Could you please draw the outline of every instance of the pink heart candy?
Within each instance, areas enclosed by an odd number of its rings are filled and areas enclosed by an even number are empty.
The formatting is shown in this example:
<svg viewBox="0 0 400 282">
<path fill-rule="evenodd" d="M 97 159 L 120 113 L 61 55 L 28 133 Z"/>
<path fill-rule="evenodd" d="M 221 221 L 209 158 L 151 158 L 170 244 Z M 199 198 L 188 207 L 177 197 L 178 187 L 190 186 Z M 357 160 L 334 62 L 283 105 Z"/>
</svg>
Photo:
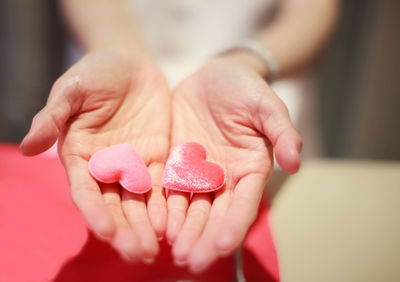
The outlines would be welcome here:
<svg viewBox="0 0 400 282">
<path fill-rule="evenodd" d="M 192 193 L 209 192 L 217 190 L 223 186 L 225 182 L 225 173 L 222 167 L 215 163 L 207 161 L 207 151 L 201 144 L 193 142 L 187 142 L 174 149 L 167 161 L 163 175 L 163 186 L 168 194 L 168 189 Z"/>
<path fill-rule="evenodd" d="M 145 193 L 151 189 L 151 178 L 146 165 L 130 144 L 119 144 L 101 150 L 95 153 L 91 158 L 89 162 L 89 170 L 92 176 L 97 180 L 104 183 L 112 183 L 119 182 L 123 188 L 134 193 Z"/>
</svg>

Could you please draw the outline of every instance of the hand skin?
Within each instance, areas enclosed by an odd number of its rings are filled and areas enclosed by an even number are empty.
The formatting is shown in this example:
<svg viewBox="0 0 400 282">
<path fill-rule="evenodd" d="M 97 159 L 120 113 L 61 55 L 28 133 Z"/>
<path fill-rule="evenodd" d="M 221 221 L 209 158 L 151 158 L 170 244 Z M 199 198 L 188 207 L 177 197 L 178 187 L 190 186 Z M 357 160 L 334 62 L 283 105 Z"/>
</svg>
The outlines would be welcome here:
<svg viewBox="0 0 400 282">
<path fill-rule="evenodd" d="M 172 148 L 188 141 L 194 141 L 203 144 L 208 150 L 209 159 L 222 165 L 226 171 L 227 178 L 226 186 L 214 194 L 195 194 L 190 202 L 187 193 L 171 192 L 167 200 L 168 214 L 167 239 L 173 246 L 172 254 L 176 265 L 187 265 L 192 272 L 201 272 L 219 257 L 231 254 L 242 242 L 248 229 L 256 217 L 258 206 L 266 183 L 273 167 L 273 149 L 278 163 L 287 173 L 295 173 L 299 168 L 299 156 L 302 144 L 301 138 L 292 125 L 286 107 L 257 72 L 237 61 L 225 57 L 214 60 L 181 83 L 175 91 L 172 104 L 173 114 L 171 144 Z"/>
<path fill-rule="evenodd" d="M 22 153 L 29 156 L 38 154 L 51 147 L 58 138 L 58 152 L 67 172 L 71 188 L 72 199 L 81 212 L 87 224 L 97 236 L 111 243 L 126 260 L 152 262 L 159 250 L 157 237 L 162 237 L 165 231 L 167 215 L 166 202 L 161 185 L 162 171 L 169 151 L 170 125 L 170 111 L 171 97 L 166 80 L 157 68 L 149 61 L 124 50 L 91 51 L 56 81 L 52 89 L 46 105 L 34 118 L 29 132 L 20 146 Z M 130 143 L 140 155 L 148 167 L 152 178 L 152 190 L 145 195 L 131 193 L 121 188 L 116 184 L 99 184 L 89 175 L 88 162 L 91 156 L 102 148 L 121 143 Z"/>
</svg>

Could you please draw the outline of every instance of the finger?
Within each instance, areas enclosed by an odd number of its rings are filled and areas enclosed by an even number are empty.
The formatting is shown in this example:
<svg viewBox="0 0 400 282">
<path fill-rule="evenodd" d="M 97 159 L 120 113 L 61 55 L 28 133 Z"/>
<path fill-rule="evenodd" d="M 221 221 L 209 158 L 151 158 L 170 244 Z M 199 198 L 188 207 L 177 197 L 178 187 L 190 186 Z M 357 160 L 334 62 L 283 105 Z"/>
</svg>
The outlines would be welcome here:
<svg viewBox="0 0 400 282">
<path fill-rule="evenodd" d="M 72 82 L 65 79 L 61 79 L 55 83 L 52 89 L 46 106 L 33 118 L 30 130 L 21 143 L 20 148 L 22 153 L 27 156 L 30 156 L 38 154 L 50 148 L 56 141 L 62 129 L 69 118 L 76 113 L 81 104 L 80 99 L 74 98 L 78 92 L 78 87 Z"/>
<path fill-rule="evenodd" d="M 290 119 L 288 111 L 282 101 L 276 100 L 271 111 L 271 104 L 266 102 L 260 103 L 260 120 L 262 124 L 261 129 L 264 134 L 273 144 L 275 151 L 275 156 L 278 163 L 283 170 L 289 173 L 294 173 L 298 171 L 300 164 L 300 154 L 302 146 L 302 139 L 294 127 Z"/>
<path fill-rule="evenodd" d="M 173 247 L 172 252 L 174 259 L 176 265 L 181 266 L 185 265 L 190 250 L 201 234 L 207 221 L 209 213 L 211 206 L 212 199 L 210 194 L 206 193 L 207 194 L 196 194 L 193 198 L 188 209 L 186 219 L 182 228 L 177 237 Z"/>
<path fill-rule="evenodd" d="M 120 194 L 119 193 L 119 188 L 117 184 L 101 184 L 101 189 L 103 193 L 103 197 L 107 207 L 111 214 L 113 218 L 116 225 L 116 233 L 111 242 L 112 246 L 119 252 L 124 259 L 131 262 L 136 261 L 141 257 L 142 251 L 137 236 L 131 228 L 125 217 L 125 216 L 122 210 Z"/>
<path fill-rule="evenodd" d="M 150 221 L 156 233 L 158 239 L 162 239 L 165 233 L 167 222 L 167 206 L 166 199 L 163 193 L 162 182 L 162 177 L 164 165 L 160 163 L 154 163 L 149 166 L 149 171 L 151 176 L 152 182 L 152 187 L 151 191 L 147 195 L 147 208 Z"/>
<path fill-rule="evenodd" d="M 241 244 L 245 237 L 249 228 L 256 218 L 259 204 L 265 187 L 266 180 L 266 176 L 261 174 L 251 174 L 241 179 L 236 186 L 228 209 L 216 236 L 215 241 L 215 246 L 222 256 L 230 254 Z"/>
<path fill-rule="evenodd" d="M 199 273 L 203 271 L 209 267 L 217 258 L 219 254 L 215 247 L 215 237 L 222 223 L 225 214 L 228 208 L 231 195 L 232 191 L 228 190 L 217 192 L 217 193 L 212 205 L 206 225 L 203 232 L 200 237 L 190 251 L 187 261 L 190 271 L 194 273 Z"/>
<path fill-rule="evenodd" d="M 280 134 L 277 141 L 274 146 L 275 152 L 275 157 L 280 167 L 286 172 L 291 174 L 295 173 L 299 170 L 300 166 L 300 154 L 302 143 L 300 135 L 294 130 L 287 130 Z"/>
<path fill-rule="evenodd" d="M 175 191 L 170 191 L 167 201 L 168 215 L 166 236 L 168 241 L 171 245 L 174 243 L 176 238 L 184 223 L 188 206 L 189 200 L 188 192 L 186 193 Z"/>
<path fill-rule="evenodd" d="M 151 224 L 148 216 L 147 211 L 144 195 L 142 194 L 136 194 L 123 190 L 122 193 L 122 208 L 125 215 L 130 225 L 133 229 L 139 239 L 141 247 L 143 251 L 143 260 L 150 263 L 154 260 L 159 250 L 158 242 L 156 236 L 155 232 Z"/>
<path fill-rule="evenodd" d="M 89 227 L 94 233 L 100 237 L 107 239 L 110 239 L 115 235 L 116 227 L 112 217 L 105 203 L 98 185 L 96 181 L 89 175 L 87 165 L 88 167 L 87 161 L 79 157 L 72 156 L 64 158 L 64 164 L 66 168 L 69 180 L 71 191 L 71 196 L 73 201 L 80 211 Z"/>
</svg>

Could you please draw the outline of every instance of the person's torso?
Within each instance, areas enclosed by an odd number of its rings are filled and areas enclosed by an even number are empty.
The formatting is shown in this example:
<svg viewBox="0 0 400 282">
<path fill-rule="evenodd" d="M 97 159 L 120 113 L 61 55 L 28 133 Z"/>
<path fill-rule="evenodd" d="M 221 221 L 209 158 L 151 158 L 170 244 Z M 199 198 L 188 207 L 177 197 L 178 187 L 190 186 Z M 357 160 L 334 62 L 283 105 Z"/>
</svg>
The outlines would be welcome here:
<svg viewBox="0 0 400 282">
<path fill-rule="evenodd" d="M 166 73 L 171 84 L 175 84 L 200 66 L 211 56 L 233 46 L 256 31 L 262 22 L 266 21 L 274 8 L 275 0 L 154 0 L 131 0 L 130 3 L 147 43 L 158 62 Z"/>
</svg>

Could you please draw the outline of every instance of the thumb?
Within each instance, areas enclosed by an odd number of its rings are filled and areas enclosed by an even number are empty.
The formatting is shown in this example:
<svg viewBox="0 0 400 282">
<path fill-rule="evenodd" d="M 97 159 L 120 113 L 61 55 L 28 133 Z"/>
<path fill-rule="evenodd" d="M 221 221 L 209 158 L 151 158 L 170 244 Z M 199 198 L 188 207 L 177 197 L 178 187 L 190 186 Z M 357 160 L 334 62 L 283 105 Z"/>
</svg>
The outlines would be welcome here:
<svg viewBox="0 0 400 282">
<path fill-rule="evenodd" d="M 43 152 L 51 147 L 56 141 L 65 124 L 71 116 L 75 114 L 81 105 L 80 99 L 75 99 L 80 95 L 76 95 L 79 91 L 78 83 L 76 82 L 66 84 L 62 81 L 66 80 L 61 78 L 54 85 L 50 93 L 46 106 L 33 118 L 30 130 L 29 131 L 21 143 L 20 148 L 23 155 L 30 156 L 36 155 Z"/>
<path fill-rule="evenodd" d="M 281 168 L 288 173 L 295 173 L 299 169 L 300 163 L 300 154 L 302 146 L 302 139 L 292 124 L 287 108 L 283 102 L 276 96 L 276 100 L 271 103 L 260 103 L 259 118 L 261 124 L 260 128 L 262 133 L 272 142 L 274 149 L 276 160 Z"/>
</svg>

